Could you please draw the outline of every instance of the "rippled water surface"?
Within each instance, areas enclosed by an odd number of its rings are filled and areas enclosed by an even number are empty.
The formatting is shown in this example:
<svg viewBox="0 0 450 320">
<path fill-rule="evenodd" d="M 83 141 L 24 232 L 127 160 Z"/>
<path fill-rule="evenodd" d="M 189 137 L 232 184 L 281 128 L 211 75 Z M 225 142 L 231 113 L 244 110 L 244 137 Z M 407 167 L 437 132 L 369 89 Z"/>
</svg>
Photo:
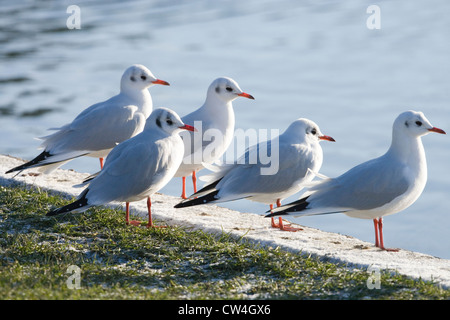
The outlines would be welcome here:
<svg viewBox="0 0 450 320">
<path fill-rule="evenodd" d="M 336 143 L 323 142 L 324 158 L 322 173 L 329 176 L 337 176 L 355 165 L 385 152 L 390 144 L 392 122 L 400 112 L 410 109 L 423 111 L 434 126 L 450 131 L 450 63 L 450 20 L 448 16 L 450 2 L 443 0 L 430 3 L 422 1 L 377 1 L 381 11 L 381 29 L 370 30 L 366 27 L 368 2 L 355 0 L 338 2 L 334 1 L 259 0 L 239 1 L 162 0 L 158 1 L 82 1 L 75 3 L 80 7 L 81 29 L 69 30 L 66 25 L 70 1 L 0 1 L 0 152 L 28 159 L 37 155 L 39 142 L 32 138 L 48 134 L 47 129 L 69 123 L 81 110 L 118 92 L 120 75 L 130 64 L 141 63 L 149 67 L 156 76 L 171 83 L 170 87 L 156 86 L 151 88 L 155 107 L 162 106 L 173 108 L 182 116 L 203 104 L 207 86 L 218 76 L 228 76 L 237 80 L 243 90 L 255 96 L 256 100 L 239 99 L 234 102 L 237 128 L 278 128 L 283 131 L 295 118 L 307 117 L 319 124 L 323 133 L 335 137 Z M 412 206 L 401 213 L 385 218 L 385 245 L 419 251 L 450 259 L 450 208 L 448 164 L 450 160 L 450 136 L 431 134 L 423 138 L 428 162 L 428 183 L 420 199 Z M 373 241 L 373 225 L 371 221 L 348 218 L 342 215 L 301 218 L 297 223 Z M 63 167 L 85 172 L 98 171 L 98 159 L 86 158 L 73 161 Z M 239 210 L 262 213 L 268 209 L 263 205 L 243 200 L 223 205 Z M 180 179 L 175 179 L 161 191 L 173 195 L 180 195 Z"/>
</svg>

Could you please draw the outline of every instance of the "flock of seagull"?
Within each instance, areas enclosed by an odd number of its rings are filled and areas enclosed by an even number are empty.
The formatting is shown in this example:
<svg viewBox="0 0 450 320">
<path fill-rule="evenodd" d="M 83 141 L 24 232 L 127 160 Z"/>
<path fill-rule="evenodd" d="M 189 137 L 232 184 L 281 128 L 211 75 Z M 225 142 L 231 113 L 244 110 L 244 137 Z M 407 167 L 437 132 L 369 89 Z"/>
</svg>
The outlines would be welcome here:
<svg viewBox="0 0 450 320">
<path fill-rule="evenodd" d="M 356 166 L 336 178 L 325 177 L 319 173 L 324 158 L 319 141 L 335 141 L 332 137 L 323 134 L 316 123 L 308 119 L 302 118 L 293 121 L 279 137 L 249 147 L 243 155 L 232 163 L 216 163 L 230 145 L 234 136 L 235 118 L 232 101 L 239 97 L 254 99 L 252 95 L 242 91 L 237 82 L 230 78 L 221 77 L 213 81 L 208 89 L 204 104 L 196 110 L 182 117 L 172 110 L 165 108 L 154 109 L 148 88 L 154 85 L 170 85 L 166 81 L 156 78 L 149 69 L 142 65 L 132 65 L 122 75 L 119 94 L 105 101 L 93 105 L 84 110 L 70 123 L 58 128 L 52 128 L 57 132 L 41 138 L 43 151 L 30 161 L 11 169 L 7 173 L 35 168 L 44 173 L 49 173 L 68 161 L 81 156 L 96 157 L 100 159 L 100 171 L 87 178 L 81 185 L 86 187 L 74 202 L 48 212 L 49 216 L 72 212 L 82 212 L 93 206 L 103 205 L 113 201 L 126 202 L 126 224 L 140 225 L 139 221 L 129 220 L 129 203 L 147 198 L 148 214 L 147 227 L 155 227 L 151 214 L 151 196 L 166 185 L 174 177 L 182 177 L 182 200 L 175 208 L 246 199 L 267 204 L 271 207 L 266 217 L 271 217 L 271 226 L 286 231 L 302 230 L 283 223 L 282 216 L 287 215 L 297 216 L 340 213 L 353 217 L 373 220 L 375 229 L 375 246 L 383 250 L 398 251 L 384 247 L 382 227 L 383 216 L 400 212 L 414 203 L 423 191 L 427 178 L 426 159 L 421 137 L 431 132 L 446 134 L 443 130 L 432 126 L 423 113 L 411 110 L 401 113 L 393 123 L 391 146 L 384 155 Z M 259 150 L 265 146 L 270 151 L 276 142 L 278 150 L 278 170 L 272 174 L 261 174 L 261 169 L 268 165 L 258 161 L 249 164 L 249 159 L 258 159 Z M 222 136 L 220 143 L 215 142 L 214 152 L 204 152 L 212 142 L 204 139 L 194 126 L 194 122 L 201 124 L 203 133 L 210 129 L 218 130 Z M 204 187 L 197 191 L 196 172 L 204 168 L 211 170 L 210 174 L 202 177 L 206 182 Z M 298 200 L 282 206 L 280 201 L 304 189 L 308 189 Z M 191 176 L 195 192 L 190 197 L 186 197 L 186 177 Z M 201 161 L 192 161 L 194 155 L 200 155 Z"/>
</svg>

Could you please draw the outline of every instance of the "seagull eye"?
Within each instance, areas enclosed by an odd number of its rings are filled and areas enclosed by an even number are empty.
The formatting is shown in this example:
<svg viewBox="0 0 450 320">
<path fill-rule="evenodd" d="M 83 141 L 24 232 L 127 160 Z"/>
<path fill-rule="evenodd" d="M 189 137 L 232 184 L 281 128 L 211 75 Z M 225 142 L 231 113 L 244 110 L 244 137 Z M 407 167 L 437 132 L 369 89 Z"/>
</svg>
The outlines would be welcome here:
<svg viewBox="0 0 450 320">
<path fill-rule="evenodd" d="M 422 122 L 421 121 L 417 121 L 414 123 L 418 126 L 421 126 L 422 124 Z"/>
<path fill-rule="evenodd" d="M 166 122 L 169 126 L 173 125 L 173 121 L 171 119 L 167 119 Z"/>
<path fill-rule="evenodd" d="M 228 92 L 232 92 L 234 90 L 230 87 L 226 87 L 226 89 Z"/>
<path fill-rule="evenodd" d="M 314 127 L 311 131 L 312 134 L 315 135 L 317 134 L 317 131 Z"/>
<path fill-rule="evenodd" d="M 145 75 L 141 75 L 141 79 L 145 81 L 147 78 Z"/>
</svg>

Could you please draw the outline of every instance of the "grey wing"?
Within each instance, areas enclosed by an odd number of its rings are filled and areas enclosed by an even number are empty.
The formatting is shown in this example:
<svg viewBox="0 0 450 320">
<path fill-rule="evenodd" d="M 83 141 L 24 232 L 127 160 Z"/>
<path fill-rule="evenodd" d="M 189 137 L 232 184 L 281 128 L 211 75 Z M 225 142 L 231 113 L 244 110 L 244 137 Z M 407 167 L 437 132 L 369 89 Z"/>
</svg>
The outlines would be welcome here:
<svg viewBox="0 0 450 320">
<path fill-rule="evenodd" d="M 271 161 L 277 163 L 271 163 L 266 159 L 262 162 L 260 156 L 266 152 L 274 152 L 270 141 L 265 145 L 259 144 L 255 147 L 251 148 L 239 159 L 242 164 L 237 163 L 233 169 L 229 172 L 217 186 L 221 190 L 219 194 L 220 197 L 230 194 L 234 194 L 250 196 L 256 194 L 262 194 L 284 192 L 296 184 L 300 184 L 307 175 L 311 174 L 308 169 L 311 168 L 313 160 L 312 156 L 308 149 L 292 145 L 280 145 L 280 157 L 274 157 Z M 252 158 L 256 157 L 254 153 L 257 153 L 258 162 L 254 164 Z M 263 171 L 268 168 L 274 166 L 274 171 L 269 170 Z"/>
<path fill-rule="evenodd" d="M 323 183 L 319 183 L 316 187 L 312 188 L 313 193 L 307 201 L 311 203 L 311 207 L 319 207 L 348 209 L 359 210 L 368 210 L 383 206 L 406 192 L 409 188 L 410 184 L 404 173 L 404 167 L 400 164 L 394 165 L 390 165 L 380 157 L 357 166 L 351 169 L 342 175 L 334 179 L 325 180 Z"/>
<path fill-rule="evenodd" d="M 114 148 L 117 143 L 127 140 L 142 130 L 145 124 L 145 119 L 143 114 L 138 112 L 138 107 L 133 105 L 121 105 L 119 101 L 109 100 L 106 102 L 94 105 L 83 112 L 70 124 L 64 126 L 57 132 L 44 138 L 45 140 L 43 144 L 54 150 L 54 153 L 72 150 L 81 150 L 94 151 Z"/>
<path fill-rule="evenodd" d="M 90 189 L 89 195 L 91 201 L 102 203 L 106 203 L 112 201 L 124 201 L 140 194 L 149 188 L 153 182 L 158 165 L 159 159 L 155 156 L 158 152 L 157 147 L 153 144 L 149 149 L 149 145 L 144 143 L 123 143 L 116 148 L 120 147 L 105 165 L 99 175 L 92 180 L 88 188 Z"/>
</svg>

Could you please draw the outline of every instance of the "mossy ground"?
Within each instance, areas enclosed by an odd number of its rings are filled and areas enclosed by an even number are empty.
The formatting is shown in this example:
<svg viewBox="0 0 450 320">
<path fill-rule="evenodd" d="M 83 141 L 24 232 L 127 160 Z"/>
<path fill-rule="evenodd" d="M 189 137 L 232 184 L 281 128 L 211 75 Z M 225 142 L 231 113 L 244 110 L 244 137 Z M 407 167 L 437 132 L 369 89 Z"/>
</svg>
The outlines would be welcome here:
<svg viewBox="0 0 450 320">
<path fill-rule="evenodd" d="M 49 217 L 44 215 L 51 208 L 69 203 L 67 199 L 41 191 L 26 189 L 22 187 L 0 187 L 0 299 L 266 299 L 450 299 L 450 292 L 434 284 L 394 274 L 381 272 L 380 289 L 369 289 L 367 283 L 370 273 L 366 270 L 352 269 L 316 258 L 275 248 L 264 247 L 226 234 L 214 235 L 181 227 L 155 228 L 150 229 L 125 225 L 123 210 L 98 207 L 83 213 Z M 79 284 L 75 280 L 77 274 L 70 270 L 71 265 L 79 270 Z"/>
</svg>

